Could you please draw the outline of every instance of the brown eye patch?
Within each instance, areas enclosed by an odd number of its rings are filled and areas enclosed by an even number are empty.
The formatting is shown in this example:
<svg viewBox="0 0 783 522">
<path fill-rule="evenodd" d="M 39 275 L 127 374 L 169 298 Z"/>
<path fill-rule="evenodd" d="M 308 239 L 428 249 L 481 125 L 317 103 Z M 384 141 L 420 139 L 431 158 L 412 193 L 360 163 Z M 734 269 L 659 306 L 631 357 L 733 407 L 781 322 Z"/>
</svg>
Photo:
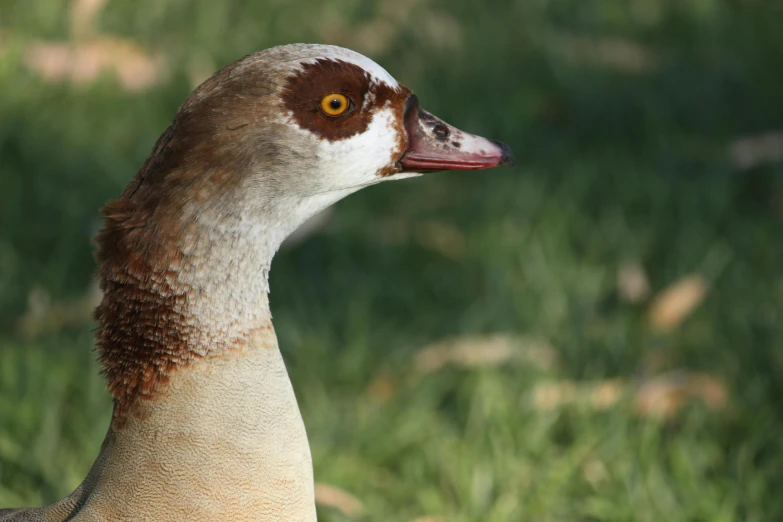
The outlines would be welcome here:
<svg viewBox="0 0 783 522">
<path fill-rule="evenodd" d="M 345 139 L 365 131 L 370 123 L 375 110 L 385 106 L 387 101 L 391 101 L 392 107 L 397 108 L 401 119 L 404 102 L 410 94 L 409 90 L 402 86 L 394 88 L 384 83 L 372 82 L 369 74 L 359 66 L 345 61 L 321 58 L 312 63 L 304 63 L 297 73 L 287 78 L 282 93 L 283 105 L 293 113 L 294 120 L 301 128 L 306 129 L 329 141 Z M 350 112 L 339 118 L 328 117 L 321 104 L 325 97 L 333 93 L 340 94 L 350 100 L 355 106 Z"/>
</svg>

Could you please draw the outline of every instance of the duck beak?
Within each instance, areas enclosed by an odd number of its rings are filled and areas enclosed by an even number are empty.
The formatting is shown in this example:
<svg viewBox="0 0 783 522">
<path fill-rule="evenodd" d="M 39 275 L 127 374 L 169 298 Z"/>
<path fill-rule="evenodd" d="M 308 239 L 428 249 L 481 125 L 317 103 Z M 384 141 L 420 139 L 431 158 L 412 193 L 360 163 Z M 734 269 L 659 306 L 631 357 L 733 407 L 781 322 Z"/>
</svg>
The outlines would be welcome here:
<svg viewBox="0 0 783 522">
<path fill-rule="evenodd" d="M 402 172 L 412 172 L 423 173 L 447 170 L 476 170 L 514 164 L 514 155 L 508 145 L 464 132 L 450 125 L 419 107 L 417 96 L 411 95 L 406 102 L 404 118 L 405 131 L 407 136 L 407 149 L 398 164 Z"/>
</svg>

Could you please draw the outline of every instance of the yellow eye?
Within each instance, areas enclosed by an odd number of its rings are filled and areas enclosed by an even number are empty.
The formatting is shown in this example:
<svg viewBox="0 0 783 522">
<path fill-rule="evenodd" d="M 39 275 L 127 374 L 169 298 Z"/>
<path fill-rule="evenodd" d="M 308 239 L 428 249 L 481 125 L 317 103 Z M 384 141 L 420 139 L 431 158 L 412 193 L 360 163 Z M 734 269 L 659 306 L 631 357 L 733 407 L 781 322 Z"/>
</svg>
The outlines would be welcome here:
<svg viewBox="0 0 783 522">
<path fill-rule="evenodd" d="M 342 115 L 349 109 L 350 105 L 349 99 L 344 95 L 337 93 L 333 93 L 322 98 L 320 106 L 323 113 L 329 116 L 334 117 Z"/>
</svg>

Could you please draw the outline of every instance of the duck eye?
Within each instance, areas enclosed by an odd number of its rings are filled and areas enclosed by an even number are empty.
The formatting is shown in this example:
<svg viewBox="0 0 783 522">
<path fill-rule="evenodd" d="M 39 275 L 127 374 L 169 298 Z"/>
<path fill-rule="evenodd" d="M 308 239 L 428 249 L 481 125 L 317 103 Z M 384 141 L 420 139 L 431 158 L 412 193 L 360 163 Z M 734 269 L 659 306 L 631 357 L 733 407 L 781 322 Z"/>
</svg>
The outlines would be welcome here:
<svg viewBox="0 0 783 522">
<path fill-rule="evenodd" d="M 325 115 L 332 117 L 341 116 L 347 112 L 351 105 L 350 100 L 345 95 L 337 93 L 333 93 L 322 98 L 320 105 L 321 109 Z"/>
</svg>

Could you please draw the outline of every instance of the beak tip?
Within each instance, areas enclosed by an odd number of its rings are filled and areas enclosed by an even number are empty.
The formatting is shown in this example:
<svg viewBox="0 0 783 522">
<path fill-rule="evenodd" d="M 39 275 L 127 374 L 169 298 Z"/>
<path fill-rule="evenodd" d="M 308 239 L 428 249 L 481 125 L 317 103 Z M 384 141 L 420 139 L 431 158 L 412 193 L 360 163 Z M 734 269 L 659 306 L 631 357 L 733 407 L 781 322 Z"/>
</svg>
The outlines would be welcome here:
<svg viewBox="0 0 783 522">
<path fill-rule="evenodd" d="M 513 152 L 510 147 L 506 144 L 500 141 L 492 140 L 492 143 L 496 145 L 500 149 L 501 153 L 501 157 L 500 161 L 499 166 L 506 165 L 510 167 L 514 167 L 515 163 L 515 157 Z"/>
</svg>

